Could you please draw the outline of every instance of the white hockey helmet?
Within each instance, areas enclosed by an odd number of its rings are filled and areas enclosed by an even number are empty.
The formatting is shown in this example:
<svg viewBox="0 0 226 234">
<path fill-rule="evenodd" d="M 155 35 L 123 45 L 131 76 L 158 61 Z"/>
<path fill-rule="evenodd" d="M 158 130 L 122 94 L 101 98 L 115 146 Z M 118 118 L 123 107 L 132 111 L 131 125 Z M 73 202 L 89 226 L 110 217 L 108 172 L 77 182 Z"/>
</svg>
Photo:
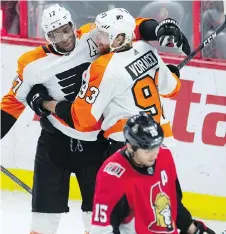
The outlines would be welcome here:
<svg viewBox="0 0 226 234">
<path fill-rule="evenodd" d="M 48 42 L 52 44 L 55 50 L 61 54 L 65 54 L 72 51 L 76 46 L 77 46 L 78 40 L 75 31 L 75 26 L 70 13 L 67 9 L 58 4 L 54 4 L 47 8 L 43 11 L 41 26 L 45 33 L 45 37 Z M 61 51 L 65 49 L 57 47 L 57 43 L 67 39 L 72 36 L 73 35 L 75 39 L 73 49 L 71 49 L 71 51 Z M 64 33 L 53 31 L 55 30 L 67 24 L 68 24 L 72 27 L 71 30 Z"/>
<path fill-rule="evenodd" d="M 46 34 L 49 32 L 54 30 L 66 24 L 71 23 L 72 26 L 74 26 L 70 12 L 59 4 L 55 4 L 43 10 L 41 26 L 45 33 Z"/>
<path fill-rule="evenodd" d="M 125 9 L 123 8 L 115 8 L 108 11 L 102 13 L 98 15 L 97 16 L 95 21 L 96 29 L 101 31 L 107 33 L 109 37 L 110 46 L 110 50 L 113 51 L 116 49 L 120 48 L 127 44 L 131 42 L 133 38 L 134 32 L 136 25 L 134 17 Z M 113 48 L 112 46 L 113 42 L 117 37 L 120 34 L 124 34 L 125 36 L 124 42 L 118 47 L 117 48 Z"/>
</svg>

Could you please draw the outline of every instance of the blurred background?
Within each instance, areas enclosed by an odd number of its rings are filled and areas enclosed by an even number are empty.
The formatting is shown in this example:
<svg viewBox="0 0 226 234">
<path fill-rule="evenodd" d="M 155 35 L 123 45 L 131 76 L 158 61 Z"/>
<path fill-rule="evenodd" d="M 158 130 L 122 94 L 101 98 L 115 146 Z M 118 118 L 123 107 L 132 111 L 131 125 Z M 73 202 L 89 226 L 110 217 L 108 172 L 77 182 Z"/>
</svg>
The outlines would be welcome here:
<svg viewBox="0 0 226 234">
<path fill-rule="evenodd" d="M 97 14 L 103 11 L 116 7 L 122 7 L 128 9 L 134 17 L 148 17 L 153 18 L 159 21 L 169 17 L 174 19 L 178 22 L 189 41 L 192 48 L 198 46 L 202 40 L 212 33 L 224 20 L 223 7 L 223 1 L 161 1 L 106 1 L 28 1 L 1 1 L 1 33 L 2 37 L 28 38 L 36 40 L 45 39 L 40 25 L 43 9 L 54 3 L 59 3 L 65 7 L 71 12 L 73 19 L 78 27 L 89 22 L 94 21 Z M 212 59 L 226 59 L 226 30 L 224 30 L 217 38 L 198 55 L 199 58 L 211 60 Z M 178 53 L 173 49 L 159 48 L 159 46 L 156 42 L 155 46 L 162 52 L 172 54 Z"/>
</svg>

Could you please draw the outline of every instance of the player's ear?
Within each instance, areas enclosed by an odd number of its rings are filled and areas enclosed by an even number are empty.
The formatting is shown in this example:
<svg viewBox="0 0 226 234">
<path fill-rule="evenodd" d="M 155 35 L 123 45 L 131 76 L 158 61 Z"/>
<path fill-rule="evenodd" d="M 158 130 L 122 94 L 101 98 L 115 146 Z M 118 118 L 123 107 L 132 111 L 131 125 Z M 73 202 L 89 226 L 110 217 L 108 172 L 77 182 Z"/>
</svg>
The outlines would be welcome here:
<svg viewBox="0 0 226 234">
<path fill-rule="evenodd" d="M 128 152 L 131 153 L 133 153 L 133 150 L 132 145 L 127 142 L 126 144 Z"/>
</svg>

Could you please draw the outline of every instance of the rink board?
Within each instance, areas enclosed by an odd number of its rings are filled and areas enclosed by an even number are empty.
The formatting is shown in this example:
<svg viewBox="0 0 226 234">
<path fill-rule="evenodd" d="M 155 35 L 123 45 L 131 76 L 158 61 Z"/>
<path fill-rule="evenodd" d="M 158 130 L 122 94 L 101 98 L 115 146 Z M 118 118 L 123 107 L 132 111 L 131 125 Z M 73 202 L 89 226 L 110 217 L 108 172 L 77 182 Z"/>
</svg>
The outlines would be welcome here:
<svg viewBox="0 0 226 234">
<path fill-rule="evenodd" d="M 192 214 L 195 217 L 212 220 L 226 221 L 226 197 L 214 196 L 203 194 L 194 193 L 188 192 L 184 192 L 183 197 L 184 195 L 183 202 L 184 204 Z M 2 173 L 1 174 L 1 188 L 2 190 L 26 192 L 25 190 L 16 184 L 9 178 Z M 26 184 L 32 187 L 33 173 L 32 171 L 29 171 L 17 169 L 8 169 Z M 70 193 L 69 198 L 72 200 L 81 200 L 81 196 L 76 178 L 72 175 L 70 183 Z"/>
</svg>

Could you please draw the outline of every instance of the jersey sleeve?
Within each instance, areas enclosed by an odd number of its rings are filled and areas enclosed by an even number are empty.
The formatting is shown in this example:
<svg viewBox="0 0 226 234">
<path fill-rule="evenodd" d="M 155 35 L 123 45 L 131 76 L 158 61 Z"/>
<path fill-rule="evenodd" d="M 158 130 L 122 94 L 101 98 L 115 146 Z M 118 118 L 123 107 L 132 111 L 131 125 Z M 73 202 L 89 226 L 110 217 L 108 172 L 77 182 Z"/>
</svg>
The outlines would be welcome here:
<svg viewBox="0 0 226 234">
<path fill-rule="evenodd" d="M 171 165 L 171 172 L 173 179 L 175 182 L 176 195 L 177 203 L 177 213 L 176 224 L 177 228 L 184 232 L 186 232 L 186 231 L 193 221 L 192 218 L 191 214 L 188 210 L 183 204 L 182 200 L 183 196 L 180 184 L 178 178 L 176 170 L 175 162 L 171 152 L 168 148 L 167 150 L 168 157 L 168 165 Z"/>
<path fill-rule="evenodd" d="M 73 121 L 74 128 L 80 131 L 89 131 L 98 130 L 100 126 L 99 127 L 99 122 L 101 119 L 104 110 L 110 101 L 114 96 L 114 90 L 116 86 L 115 73 L 113 77 L 113 72 L 108 69 L 108 65 L 113 54 L 112 52 L 108 54 L 100 57 L 91 64 L 87 71 L 86 78 L 87 82 L 81 87 L 79 94 L 72 105 L 71 110 L 71 114 Z"/>
<path fill-rule="evenodd" d="M 178 76 L 175 73 L 171 72 L 160 57 L 158 54 L 158 59 L 159 67 L 158 71 L 156 73 L 155 80 L 155 84 L 157 85 L 159 92 L 160 96 L 164 97 L 165 98 L 170 98 L 174 96 L 179 92 L 181 85 L 181 83 Z"/>
<path fill-rule="evenodd" d="M 0 108 L 1 108 L 1 139 L 5 136 L 15 123 L 25 108 L 24 104 L 20 102 L 16 99 L 14 94 L 11 88 L 8 94 L 5 95 L 2 100 Z"/>
<path fill-rule="evenodd" d="M 108 234 L 119 233 L 119 227 L 122 222 L 128 215 L 130 211 L 129 208 L 125 193 L 125 187 L 123 184 L 123 176 L 119 177 L 115 175 L 111 175 L 110 171 L 115 165 L 110 162 L 104 165 L 99 171 L 97 177 L 95 191 L 93 206 L 92 223 L 90 234 Z"/>
<path fill-rule="evenodd" d="M 24 83 L 24 70 L 28 64 L 37 59 L 46 55 L 42 47 L 37 47 L 37 48 L 28 52 L 24 54 L 18 59 L 17 64 L 17 74 L 8 93 L 2 98 L 1 104 L 0 108 L 1 108 L 1 123 L 2 128 L 1 129 L 1 139 L 5 136 L 15 123 L 16 121 L 24 110 L 25 108 L 23 101 L 18 98 L 18 91 L 23 87 Z"/>
<path fill-rule="evenodd" d="M 135 18 L 136 26 L 135 30 L 134 31 L 135 36 L 135 40 L 142 40 L 142 39 L 139 28 L 142 22 L 143 23 L 145 21 L 149 20 L 149 18 L 143 18 L 139 17 L 141 18 Z"/>
<path fill-rule="evenodd" d="M 168 157 L 168 161 L 169 159 L 168 165 L 171 165 L 171 174 L 173 178 L 174 182 L 175 180 L 175 185 L 177 196 L 178 201 L 179 203 L 182 199 L 182 192 L 180 184 L 178 179 L 176 167 L 172 152 L 171 151 L 170 149 L 165 146 L 162 146 L 162 148 L 166 148 L 167 149 Z"/>
<path fill-rule="evenodd" d="M 170 162 L 169 162 L 171 166 L 171 172 L 174 179 L 175 181 L 177 178 L 177 173 L 175 164 L 172 152 L 170 152 L 172 151 L 168 148 L 167 147 L 168 151 Z"/>
<path fill-rule="evenodd" d="M 177 75 L 169 70 L 169 69 L 165 64 L 160 57 L 158 55 L 158 59 L 160 67 L 158 71 L 156 73 L 156 78 L 155 76 L 156 85 L 158 85 L 159 93 L 162 97 L 167 98 L 169 98 L 175 96 L 179 91 L 181 84 L 179 79 Z M 155 20 L 150 18 L 136 18 L 136 28 L 134 32 L 135 34 L 135 41 L 140 40 L 150 41 L 154 41 L 157 40 L 156 33 L 155 35 L 155 30 L 159 23 Z"/>
<path fill-rule="evenodd" d="M 83 34 L 90 32 L 94 27 L 94 24 L 92 23 L 88 23 L 84 25 L 79 28 L 76 32 L 78 38 L 80 39 L 81 38 Z"/>
<path fill-rule="evenodd" d="M 38 84 L 42 82 L 42 80 L 40 79 L 41 75 L 39 66 L 37 66 L 35 61 L 40 58 L 47 56 L 46 52 L 42 50 L 41 51 L 37 50 L 36 53 L 31 53 L 26 55 L 26 56 L 22 62 L 26 64 L 23 69 L 23 81 L 16 93 L 16 97 L 19 101 L 25 105 L 27 105 L 26 100 L 26 98 L 32 87 L 36 84 Z"/>
<path fill-rule="evenodd" d="M 152 41 L 156 41 L 157 39 L 157 37 L 155 32 L 157 25 L 158 27 L 158 22 L 156 20 L 149 18 L 136 18 L 136 27 L 134 32 L 135 36 L 135 41 L 139 40 Z"/>
<path fill-rule="evenodd" d="M 181 232 L 186 233 L 186 232 L 191 224 L 192 224 L 193 220 L 192 216 L 189 210 L 184 206 L 182 201 L 183 197 L 183 196 L 180 184 L 178 178 L 177 177 L 175 183 L 176 183 L 177 201 L 177 213 L 176 224 L 177 228 L 181 230 Z"/>
</svg>

